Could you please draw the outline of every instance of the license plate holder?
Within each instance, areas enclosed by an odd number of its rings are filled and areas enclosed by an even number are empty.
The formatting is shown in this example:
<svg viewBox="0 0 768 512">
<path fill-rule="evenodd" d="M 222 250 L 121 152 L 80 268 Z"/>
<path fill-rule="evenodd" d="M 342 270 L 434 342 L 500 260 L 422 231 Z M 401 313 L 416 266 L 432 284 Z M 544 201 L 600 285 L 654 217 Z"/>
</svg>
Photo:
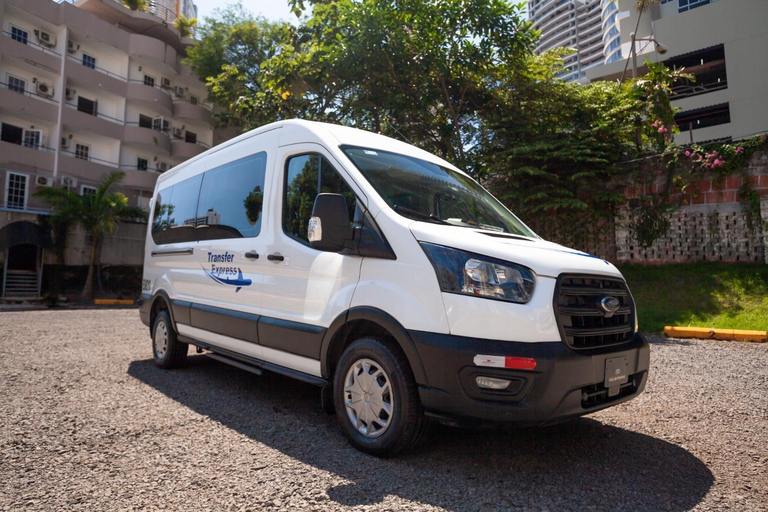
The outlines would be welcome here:
<svg viewBox="0 0 768 512">
<path fill-rule="evenodd" d="M 628 382 L 629 371 L 628 358 L 626 357 L 618 357 L 616 358 L 607 358 L 605 361 L 605 366 L 604 385 L 608 390 L 608 396 L 611 397 L 615 396 L 619 393 L 621 385 Z"/>
</svg>

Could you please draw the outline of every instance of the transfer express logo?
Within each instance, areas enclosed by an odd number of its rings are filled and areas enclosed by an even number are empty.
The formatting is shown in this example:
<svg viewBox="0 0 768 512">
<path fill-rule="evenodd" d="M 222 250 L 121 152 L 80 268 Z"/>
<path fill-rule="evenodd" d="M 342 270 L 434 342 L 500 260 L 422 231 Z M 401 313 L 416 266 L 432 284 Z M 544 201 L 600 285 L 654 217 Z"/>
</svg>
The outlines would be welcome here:
<svg viewBox="0 0 768 512">
<path fill-rule="evenodd" d="M 210 270 L 204 267 L 203 268 L 206 275 L 217 283 L 224 285 L 235 286 L 237 293 L 243 286 L 249 286 L 253 283 L 251 279 L 245 279 L 240 268 L 233 265 L 227 265 L 232 263 L 235 255 L 228 252 L 216 254 L 218 253 L 208 252 L 208 262 L 210 265 Z"/>
</svg>

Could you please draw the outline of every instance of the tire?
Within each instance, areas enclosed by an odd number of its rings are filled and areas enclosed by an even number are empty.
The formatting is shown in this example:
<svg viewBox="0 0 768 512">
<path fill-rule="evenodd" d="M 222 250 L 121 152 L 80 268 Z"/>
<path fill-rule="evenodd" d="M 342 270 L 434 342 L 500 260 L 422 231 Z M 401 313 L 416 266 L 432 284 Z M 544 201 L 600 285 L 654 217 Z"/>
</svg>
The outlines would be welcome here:
<svg viewBox="0 0 768 512">
<path fill-rule="evenodd" d="M 188 349 L 188 344 L 179 341 L 167 311 L 164 310 L 159 312 L 155 320 L 152 331 L 152 349 L 154 360 L 157 366 L 164 369 L 171 369 L 181 367 L 186 360 Z"/>
<path fill-rule="evenodd" d="M 342 353 L 334 378 L 334 399 L 336 414 L 345 435 L 353 446 L 363 452 L 379 457 L 391 457 L 416 447 L 427 432 L 429 423 L 422 410 L 415 380 L 407 360 L 398 347 L 388 340 L 377 338 L 367 337 L 356 340 Z"/>
</svg>

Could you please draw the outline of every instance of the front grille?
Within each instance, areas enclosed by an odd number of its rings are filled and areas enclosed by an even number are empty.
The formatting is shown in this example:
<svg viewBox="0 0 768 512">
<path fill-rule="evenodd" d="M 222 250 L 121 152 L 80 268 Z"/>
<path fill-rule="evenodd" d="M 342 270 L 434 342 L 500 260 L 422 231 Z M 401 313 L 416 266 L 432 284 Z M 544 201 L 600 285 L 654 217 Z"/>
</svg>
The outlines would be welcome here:
<svg viewBox="0 0 768 512">
<path fill-rule="evenodd" d="M 598 276 L 563 274 L 559 277 L 556 288 L 554 306 L 562 339 L 573 349 L 590 349 L 616 345 L 631 341 L 634 334 L 635 321 L 633 299 L 623 279 Z M 601 305 L 601 301 L 606 297 L 613 297 L 619 301 L 619 309 L 612 315 L 608 315 Z"/>
</svg>

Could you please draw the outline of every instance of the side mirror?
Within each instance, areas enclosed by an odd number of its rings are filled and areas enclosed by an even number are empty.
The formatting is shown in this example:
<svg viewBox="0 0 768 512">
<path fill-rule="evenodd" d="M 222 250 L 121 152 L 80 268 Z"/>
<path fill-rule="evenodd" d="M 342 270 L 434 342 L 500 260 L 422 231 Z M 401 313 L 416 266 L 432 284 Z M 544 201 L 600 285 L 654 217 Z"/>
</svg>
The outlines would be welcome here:
<svg viewBox="0 0 768 512">
<path fill-rule="evenodd" d="M 322 251 L 339 252 L 343 250 L 347 241 L 353 240 L 353 231 L 350 227 L 349 214 L 345 198 L 340 194 L 321 193 L 316 197 L 312 214 L 308 224 L 308 237 L 311 247 Z"/>
</svg>

